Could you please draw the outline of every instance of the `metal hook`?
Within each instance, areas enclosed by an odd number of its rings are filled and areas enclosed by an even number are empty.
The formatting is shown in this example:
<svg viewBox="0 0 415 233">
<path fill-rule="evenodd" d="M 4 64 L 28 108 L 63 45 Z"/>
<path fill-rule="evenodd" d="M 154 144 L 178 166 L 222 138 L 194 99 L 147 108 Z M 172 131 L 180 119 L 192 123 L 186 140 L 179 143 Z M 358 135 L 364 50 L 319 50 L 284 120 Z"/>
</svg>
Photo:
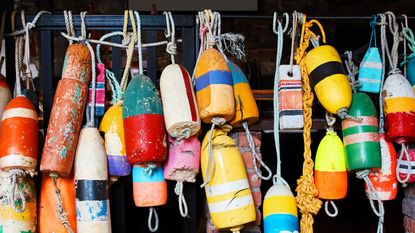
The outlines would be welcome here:
<svg viewBox="0 0 415 233">
<path fill-rule="evenodd" d="M 277 20 L 280 25 L 284 20 L 284 19 L 280 21 L 281 20 L 278 20 L 278 17 L 277 12 L 274 12 L 273 19 L 273 32 L 276 34 L 278 34 L 277 28 L 277 24 Z M 289 14 L 287 13 L 283 13 L 283 15 L 285 18 L 285 24 L 282 31 L 285 32 L 287 30 L 289 22 Z"/>
</svg>

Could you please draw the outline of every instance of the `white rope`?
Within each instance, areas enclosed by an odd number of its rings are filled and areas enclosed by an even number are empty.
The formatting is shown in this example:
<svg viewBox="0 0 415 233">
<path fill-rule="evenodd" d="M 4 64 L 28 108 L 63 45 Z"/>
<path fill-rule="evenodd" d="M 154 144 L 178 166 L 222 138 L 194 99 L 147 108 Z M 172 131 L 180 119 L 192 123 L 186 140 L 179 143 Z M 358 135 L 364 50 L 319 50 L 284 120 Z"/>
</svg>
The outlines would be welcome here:
<svg viewBox="0 0 415 233">
<path fill-rule="evenodd" d="M 206 32 L 205 22 L 204 18 L 203 13 L 202 11 L 199 11 L 198 14 L 196 21 L 199 22 L 199 33 L 200 45 L 198 54 L 196 62 L 195 67 L 192 73 L 192 81 L 194 85 L 195 83 L 195 74 L 196 68 L 198 65 L 199 59 L 201 55 L 204 50 L 204 44 L 206 43 L 205 39 L 206 40 L 205 36 L 204 36 Z"/>
<path fill-rule="evenodd" d="M 28 30 L 32 30 L 31 29 L 36 27 L 36 24 L 37 22 L 43 14 L 47 14 L 52 15 L 52 13 L 48 11 L 39 11 L 37 15 L 36 15 L 32 21 L 33 22 L 27 22 L 25 27 L 23 29 L 9 33 L 6 33 L 5 36 L 18 36 L 26 34 Z"/>
<path fill-rule="evenodd" d="M 67 35 L 70 37 L 75 37 L 74 26 L 73 28 L 72 13 L 73 12 L 64 10 L 64 14 L 65 24 L 67 32 Z M 70 44 L 74 43 L 72 42 L 74 41 L 70 38 L 66 38 L 68 39 Z"/>
<path fill-rule="evenodd" d="M 138 12 L 139 11 L 134 11 L 135 17 L 136 15 L 137 31 L 137 44 L 138 52 L 139 70 L 139 74 L 143 75 L 143 62 L 142 49 L 141 26 L 141 21 L 140 16 Z"/>
<path fill-rule="evenodd" d="M 188 209 L 187 205 L 186 200 L 183 193 L 183 185 L 184 185 L 182 181 L 178 181 L 175 186 L 175 190 L 174 188 L 175 193 L 178 197 L 179 209 L 182 217 L 188 217 Z"/>
<path fill-rule="evenodd" d="M 331 201 L 326 200 L 324 204 L 326 214 L 330 217 L 334 217 L 333 218 L 338 216 L 338 209 L 335 203 L 333 202 L 335 201 L 329 200 Z M 329 203 L 333 208 L 333 211 L 335 212 L 330 212 L 329 207 Z"/>
<path fill-rule="evenodd" d="M 391 69 L 389 72 L 389 75 L 395 74 L 401 72 L 398 67 L 398 56 L 399 38 L 399 27 L 396 21 L 396 19 L 394 13 L 390 11 L 388 11 L 384 14 L 387 16 L 388 20 L 389 29 L 393 36 L 393 43 L 392 48 L 390 53 L 391 55 L 390 65 Z"/>
<path fill-rule="evenodd" d="M 15 41 L 15 80 L 15 91 L 14 89 L 15 96 L 21 96 L 22 94 L 21 83 L 22 61 L 23 57 L 22 53 L 23 47 L 23 37 L 17 37 Z"/>
<path fill-rule="evenodd" d="M 148 219 L 148 227 L 151 232 L 156 232 L 158 230 L 159 222 L 158 215 L 154 207 L 150 207 L 149 210 L 150 211 Z M 154 227 L 152 224 L 153 221 L 152 220 L 154 214 Z"/>
<path fill-rule="evenodd" d="M 403 187 L 407 187 L 407 183 L 411 177 L 411 172 L 407 171 L 409 172 L 405 173 L 405 178 L 403 179 L 401 179 L 400 174 L 400 169 L 399 169 L 401 165 L 406 165 L 408 168 L 408 170 L 413 170 L 411 167 L 410 156 L 407 150 L 408 149 L 405 143 L 401 143 L 401 149 L 399 155 L 397 159 L 396 174 L 397 180 L 401 183 Z M 405 155 L 406 160 L 403 160 L 403 156 Z"/>
<path fill-rule="evenodd" d="M 174 64 L 175 64 L 175 56 L 177 53 L 177 46 L 175 40 L 175 25 L 171 12 L 168 12 L 166 11 L 162 13 L 165 15 L 166 19 L 166 31 L 165 36 L 168 40 L 169 41 L 167 44 L 166 48 L 166 52 L 170 54 L 171 58 L 171 63 Z"/>
<path fill-rule="evenodd" d="M 352 88 L 353 92 L 356 92 L 360 85 L 359 81 L 356 79 L 356 75 L 358 74 L 359 69 L 354 63 L 352 59 L 353 55 L 352 56 L 352 51 L 347 51 L 344 53 L 347 57 L 348 58 L 344 61 L 345 63 L 346 68 L 348 72 L 347 76 L 349 80 L 349 82 Z"/>
<path fill-rule="evenodd" d="M 24 170 L 20 169 L 12 169 L 9 171 L 9 175 L 11 179 L 12 192 L 10 194 L 9 199 L 10 203 L 12 203 L 14 210 L 18 213 L 23 213 L 26 209 L 26 196 L 25 198 L 23 187 L 21 187 L 18 183 L 18 178 L 26 176 L 26 172 Z"/>
<path fill-rule="evenodd" d="M 49 175 L 53 182 L 57 204 L 55 212 L 57 217 L 65 228 L 67 232 L 68 233 L 74 233 L 74 232 L 71 227 L 70 223 L 67 217 L 67 215 L 68 215 L 63 207 L 61 193 L 59 192 L 61 192 L 57 184 L 58 175 L 54 173 L 50 173 L 50 175 Z"/>
<path fill-rule="evenodd" d="M 385 78 L 386 60 L 386 51 L 389 58 L 390 56 L 388 46 L 388 44 L 386 34 L 386 25 L 387 25 L 386 21 L 386 17 L 383 13 L 378 15 L 381 19 L 380 25 L 381 27 L 381 43 L 382 63 L 382 74 L 380 84 L 380 91 L 381 89 L 379 96 L 379 133 L 384 133 L 384 118 L 383 101 L 382 92 Z"/>
</svg>

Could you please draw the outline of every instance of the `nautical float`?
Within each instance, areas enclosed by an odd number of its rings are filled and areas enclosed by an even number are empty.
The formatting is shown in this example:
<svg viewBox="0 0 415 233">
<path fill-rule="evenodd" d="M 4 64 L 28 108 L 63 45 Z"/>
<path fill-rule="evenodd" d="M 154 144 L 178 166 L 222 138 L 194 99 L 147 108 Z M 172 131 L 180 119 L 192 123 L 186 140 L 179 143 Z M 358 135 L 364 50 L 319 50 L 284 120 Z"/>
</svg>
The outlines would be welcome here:
<svg viewBox="0 0 415 233">
<path fill-rule="evenodd" d="M 220 129 L 213 129 L 212 136 L 212 150 L 210 153 L 208 145 L 210 140 L 210 132 L 207 133 L 202 143 L 201 162 L 202 175 L 205 182 L 207 178 L 206 175 L 210 175 L 210 184 L 204 187 L 207 199 L 209 211 L 214 225 L 219 229 L 228 229 L 233 232 L 238 232 L 243 228 L 244 224 L 255 221 L 256 215 L 255 208 L 246 173 L 244 164 L 239 150 L 232 139 L 225 132 Z M 211 174 L 207 172 L 208 168 L 213 165 L 208 161 L 216 161 Z M 214 157 L 214 159 L 209 159 L 209 157 Z"/>
<path fill-rule="evenodd" d="M 410 145 L 408 148 L 404 147 L 398 152 L 399 156 L 397 159 L 396 176 L 400 182 L 407 184 L 409 184 L 415 182 L 415 149 L 413 145 Z"/>
<path fill-rule="evenodd" d="M 95 108 L 95 112 L 96 116 L 102 116 L 104 115 L 105 107 L 105 76 L 106 72 L 105 65 L 102 63 L 97 63 L 96 66 L 98 73 L 96 77 L 96 84 L 94 89 L 91 82 L 89 86 L 88 104 L 88 108 Z M 94 90 L 95 92 L 95 102 L 93 102 L 92 93 Z"/>
<path fill-rule="evenodd" d="M 11 99 L 11 93 L 7 83 L 3 76 L 0 73 L 0 118 L 1 118 L 5 107 L 7 104 Z"/>
</svg>

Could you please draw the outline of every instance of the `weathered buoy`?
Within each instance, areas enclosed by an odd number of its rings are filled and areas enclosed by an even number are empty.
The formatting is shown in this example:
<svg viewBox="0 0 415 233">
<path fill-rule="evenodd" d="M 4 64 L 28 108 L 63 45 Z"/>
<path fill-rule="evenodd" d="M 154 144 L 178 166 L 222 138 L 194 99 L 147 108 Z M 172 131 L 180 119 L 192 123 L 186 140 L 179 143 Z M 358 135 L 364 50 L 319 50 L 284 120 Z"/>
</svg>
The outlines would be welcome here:
<svg viewBox="0 0 415 233">
<path fill-rule="evenodd" d="M 307 72 L 310 77 L 310 80 L 319 101 L 328 112 L 339 115 L 343 120 L 347 115 L 347 110 L 351 104 L 352 100 L 352 90 L 342 64 L 339 54 L 332 46 L 326 45 L 322 45 L 310 50 L 306 55 L 305 61 Z"/>
<path fill-rule="evenodd" d="M 352 172 L 381 167 L 381 156 L 378 130 L 379 132 L 377 114 L 376 109 L 369 96 L 363 93 L 354 93 L 352 103 L 349 109 L 349 114 L 356 117 L 360 118 L 359 120 L 351 119 L 346 119 L 342 120 L 342 126 L 343 140 L 346 152 L 346 163 L 348 171 Z"/>
<path fill-rule="evenodd" d="M 410 57 L 412 58 L 409 58 L 406 64 L 407 70 L 406 76 L 408 80 L 411 85 L 414 92 L 415 92 L 415 59 L 414 57 Z"/>
<path fill-rule="evenodd" d="M 124 130 L 122 114 L 122 106 L 118 105 L 114 105 L 109 108 L 106 112 L 100 124 L 100 131 L 103 131 L 105 136 L 105 148 L 107 156 L 108 164 L 108 171 L 110 176 L 128 176 L 131 171 L 131 166 L 128 162 L 126 154 L 124 134 Z"/>
<path fill-rule="evenodd" d="M 188 137 L 194 135 L 199 132 L 201 124 L 194 91 L 192 81 L 188 72 L 182 65 L 174 64 L 169 64 L 162 72 L 160 80 L 160 90 L 163 106 L 164 117 L 167 131 L 172 137 Z"/>
<path fill-rule="evenodd" d="M 9 171 L 11 169 L 20 169 L 34 173 L 36 169 L 38 153 L 38 122 L 36 110 L 30 100 L 23 96 L 17 96 L 10 101 L 4 109 L 1 125 L 0 136 L 0 168 L 5 171 Z"/>
<path fill-rule="evenodd" d="M 71 44 L 67 49 L 63 67 L 62 78 L 59 82 L 55 93 L 54 102 L 52 109 L 41 160 L 40 169 L 42 172 L 55 174 L 66 177 L 70 175 L 72 169 L 75 152 L 78 140 L 79 132 L 82 122 L 83 115 L 87 99 L 88 86 L 91 76 L 91 59 L 90 52 L 87 46 L 83 44 Z"/>
<path fill-rule="evenodd" d="M 401 156 L 397 160 L 397 171 L 399 178 L 399 180 L 404 181 L 406 181 L 403 183 L 409 184 L 415 182 L 415 150 L 414 146 L 409 146 L 406 150 L 407 153 L 404 153 L 402 150 L 398 152 Z"/>
<path fill-rule="evenodd" d="M 163 205 L 167 203 L 167 195 L 168 193 L 167 188 L 167 184 L 164 178 L 163 173 L 163 169 L 160 165 L 152 168 L 140 165 L 134 165 L 132 173 L 133 177 L 133 193 L 135 205 L 138 207 L 151 207 Z"/>
<path fill-rule="evenodd" d="M 58 217 L 57 211 L 59 210 L 57 198 L 55 192 L 54 182 L 52 178 L 43 173 L 41 182 L 40 195 L 38 211 L 38 231 L 42 233 L 63 232 L 67 232 L 67 230 Z M 58 179 L 56 184 L 60 192 L 62 202 L 62 206 L 66 213 L 67 219 L 74 232 L 75 233 L 77 232 L 76 218 L 75 195 L 75 188 L 74 177 L 73 172 L 68 178 L 61 177 Z"/>
<path fill-rule="evenodd" d="M 123 116 L 124 130 L 127 157 L 130 164 L 155 163 L 162 162 L 166 159 L 167 149 L 163 111 L 160 98 L 156 88 L 150 79 L 144 75 L 136 75 L 131 80 L 124 94 L 124 100 L 122 112 Z"/>
<path fill-rule="evenodd" d="M 9 173 L 0 170 L 0 232 L 8 233 L 21 232 L 19 233 L 28 232 L 37 232 L 37 218 L 36 195 L 36 190 L 34 182 L 32 178 L 24 176 L 19 177 L 17 182 L 21 185 L 22 194 L 25 198 L 25 210 L 22 212 L 18 212 L 14 209 L 16 204 L 11 202 L 13 201 L 9 199 L 9 194 L 13 188 L 13 182 L 9 174 Z M 22 205 L 21 198 L 17 204 L 18 205 Z"/>
<path fill-rule="evenodd" d="M 93 89 L 92 86 L 92 82 L 89 86 L 88 105 L 89 109 L 90 108 L 94 107 L 96 116 L 102 116 L 104 115 L 105 107 L 105 72 L 106 74 L 105 65 L 102 63 L 97 63 L 96 66 L 98 73 L 96 77 L 95 96 L 95 101 L 93 104 L 92 97 L 92 93 Z"/>
<path fill-rule="evenodd" d="M 228 121 L 234 117 L 235 109 L 234 97 L 232 83 L 232 79 L 228 65 L 220 52 L 216 49 L 212 48 L 208 48 L 201 54 L 195 68 L 195 85 L 197 102 L 201 119 L 206 123 L 211 123 L 212 117 L 221 117 Z"/>
<path fill-rule="evenodd" d="M 346 166 L 346 159 L 345 150 L 342 142 L 335 131 L 331 130 L 328 130 L 318 146 L 315 161 L 315 169 L 314 178 L 315 184 L 318 190 L 318 197 L 327 200 L 336 200 L 345 198 L 348 187 L 348 176 Z"/>
<path fill-rule="evenodd" d="M 233 118 L 229 123 L 234 127 L 239 127 L 243 122 L 247 122 L 248 126 L 257 122 L 259 118 L 259 113 L 257 105 L 248 81 L 245 75 L 241 69 L 237 65 L 230 61 L 228 63 L 232 79 L 233 87 L 235 102 L 235 114 Z"/>
<path fill-rule="evenodd" d="M 388 76 L 384 84 L 384 87 L 382 91 L 382 95 L 384 103 L 385 120 L 386 140 L 395 142 L 399 144 L 411 142 L 415 141 L 415 96 L 410 84 L 406 78 L 401 73 L 397 73 Z"/>
<path fill-rule="evenodd" d="M 6 81 L 5 81 L 4 77 L 0 74 L 0 118 L 1 118 L 5 107 L 7 104 L 11 99 L 12 98 L 11 93 Z"/>
<path fill-rule="evenodd" d="M 280 75 L 278 85 L 279 111 L 280 129 L 298 129 L 303 128 L 304 124 L 303 114 L 302 91 L 302 84 L 300 70 L 299 66 L 292 66 L 292 75 L 289 74 L 290 70 L 290 65 L 281 65 L 279 68 Z"/>
<path fill-rule="evenodd" d="M 214 169 L 210 178 L 210 184 L 205 189 L 210 214 L 214 225 L 220 229 L 227 229 L 236 232 L 243 228 L 244 224 L 255 221 L 256 214 L 251 191 L 250 190 L 244 164 L 239 151 L 234 142 L 224 131 L 217 129 L 213 129 L 213 137 L 212 144 L 213 150 L 211 155 L 208 151 L 208 145 L 210 138 L 210 131 L 207 132 L 202 144 L 201 164 L 203 179 L 206 180 L 206 171 L 210 165 L 208 161 L 209 156 L 212 156 L 215 163 Z"/>
<path fill-rule="evenodd" d="M 297 209 L 296 201 L 291 191 L 286 185 L 282 184 L 274 184 L 267 192 L 264 198 L 263 210 L 264 220 L 264 233 L 299 233 L 299 229 Z"/>
<path fill-rule="evenodd" d="M 396 168 L 397 164 L 396 159 L 396 153 L 392 143 L 386 141 L 385 134 L 379 133 L 380 139 L 381 160 L 382 162 L 381 169 L 378 171 L 372 171 L 368 176 L 373 186 L 376 191 L 379 198 L 384 201 L 388 200 L 392 200 L 396 198 L 398 188 L 398 184 L 396 176 Z M 366 192 L 369 198 L 375 200 L 375 198 L 372 193 L 368 191 L 368 187 L 366 186 Z"/>
<path fill-rule="evenodd" d="M 76 152 L 74 172 L 75 176 L 76 211 L 77 227 L 78 232 L 93 232 L 100 233 L 111 232 L 110 210 L 109 203 L 108 178 L 107 165 L 107 159 L 105 154 L 105 150 L 102 139 L 97 128 L 83 128 L 80 133 L 79 141 Z"/>
</svg>

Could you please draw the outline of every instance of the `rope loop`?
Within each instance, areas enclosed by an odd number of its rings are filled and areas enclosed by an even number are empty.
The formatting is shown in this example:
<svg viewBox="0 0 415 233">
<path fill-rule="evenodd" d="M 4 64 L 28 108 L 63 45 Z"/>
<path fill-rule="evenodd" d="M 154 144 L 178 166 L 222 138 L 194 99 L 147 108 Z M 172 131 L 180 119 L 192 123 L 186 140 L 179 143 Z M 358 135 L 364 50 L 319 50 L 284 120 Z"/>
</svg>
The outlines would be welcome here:
<svg viewBox="0 0 415 233">
<path fill-rule="evenodd" d="M 348 79 L 353 91 L 353 93 L 355 93 L 361 85 L 357 78 L 356 80 L 356 76 L 358 73 L 359 69 L 354 63 L 352 57 L 353 59 L 352 51 L 347 51 L 343 54 L 347 55 L 348 59 L 346 60 L 345 61 L 345 65 L 348 72 L 348 76 L 347 74 Z"/>
<path fill-rule="evenodd" d="M 399 155 L 397 159 L 396 174 L 397 180 L 401 183 L 403 187 L 407 187 L 407 183 L 411 177 L 411 172 L 406 173 L 404 179 L 401 179 L 400 175 L 400 171 L 399 169 L 400 165 L 406 165 L 408 168 L 408 170 L 411 170 L 411 164 L 409 154 L 407 150 L 408 149 L 406 144 L 402 142 L 401 144 L 400 142 L 401 148 Z M 404 156 L 405 155 L 406 160 L 403 160 Z"/>
<path fill-rule="evenodd" d="M 187 205 L 186 200 L 183 193 L 183 185 L 184 185 L 182 181 L 178 181 L 175 186 L 175 190 L 174 188 L 175 193 L 178 197 L 179 207 L 180 212 L 182 217 L 188 217 L 188 209 Z"/>
<path fill-rule="evenodd" d="M 26 172 L 24 170 L 20 169 L 10 169 L 9 173 L 11 180 L 12 192 L 10 193 L 9 200 L 12 204 L 14 208 L 17 213 L 23 213 L 26 209 L 26 198 L 24 194 L 24 189 L 19 184 L 18 186 L 19 180 L 20 178 L 25 176 Z"/>
<path fill-rule="evenodd" d="M 171 63 L 174 64 L 175 64 L 175 56 L 177 53 L 177 47 L 175 39 L 175 24 L 173 19 L 172 14 L 170 11 L 166 11 L 162 13 L 165 15 L 166 19 L 166 29 L 165 36 L 168 40 L 169 41 L 167 44 L 166 48 L 166 52 L 171 55 Z"/>
<path fill-rule="evenodd" d="M 57 217 L 65 228 L 67 232 L 68 233 L 74 233 L 74 232 L 71 227 L 70 223 L 67 217 L 67 215 L 68 215 L 63 207 L 62 201 L 61 192 L 57 184 L 58 175 L 54 173 L 50 173 L 49 175 L 53 182 L 52 182 L 54 186 L 55 192 L 55 196 L 57 201 L 56 214 Z"/>
<path fill-rule="evenodd" d="M 331 201 L 326 200 L 324 204 L 325 210 L 325 211 L 328 216 L 333 218 L 338 216 L 338 209 L 335 203 L 333 202 L 335 201 L 329 200 Z M 329 207 L 329 203 L 333 208 L 333 211 L 335 212 L 330 212 Z"/>
<path fill-rule="evenodd" d="M 158 230 L 159 222 L 158 215 L 154 207 L 150 207 L 149 209 L 150 213 L 149 211 L 148 223 L 148 227 L 151 232 L 156 232 Z M 154 227 L 152 223 L 152 221 L 154 215 Z"/>
</svg>

